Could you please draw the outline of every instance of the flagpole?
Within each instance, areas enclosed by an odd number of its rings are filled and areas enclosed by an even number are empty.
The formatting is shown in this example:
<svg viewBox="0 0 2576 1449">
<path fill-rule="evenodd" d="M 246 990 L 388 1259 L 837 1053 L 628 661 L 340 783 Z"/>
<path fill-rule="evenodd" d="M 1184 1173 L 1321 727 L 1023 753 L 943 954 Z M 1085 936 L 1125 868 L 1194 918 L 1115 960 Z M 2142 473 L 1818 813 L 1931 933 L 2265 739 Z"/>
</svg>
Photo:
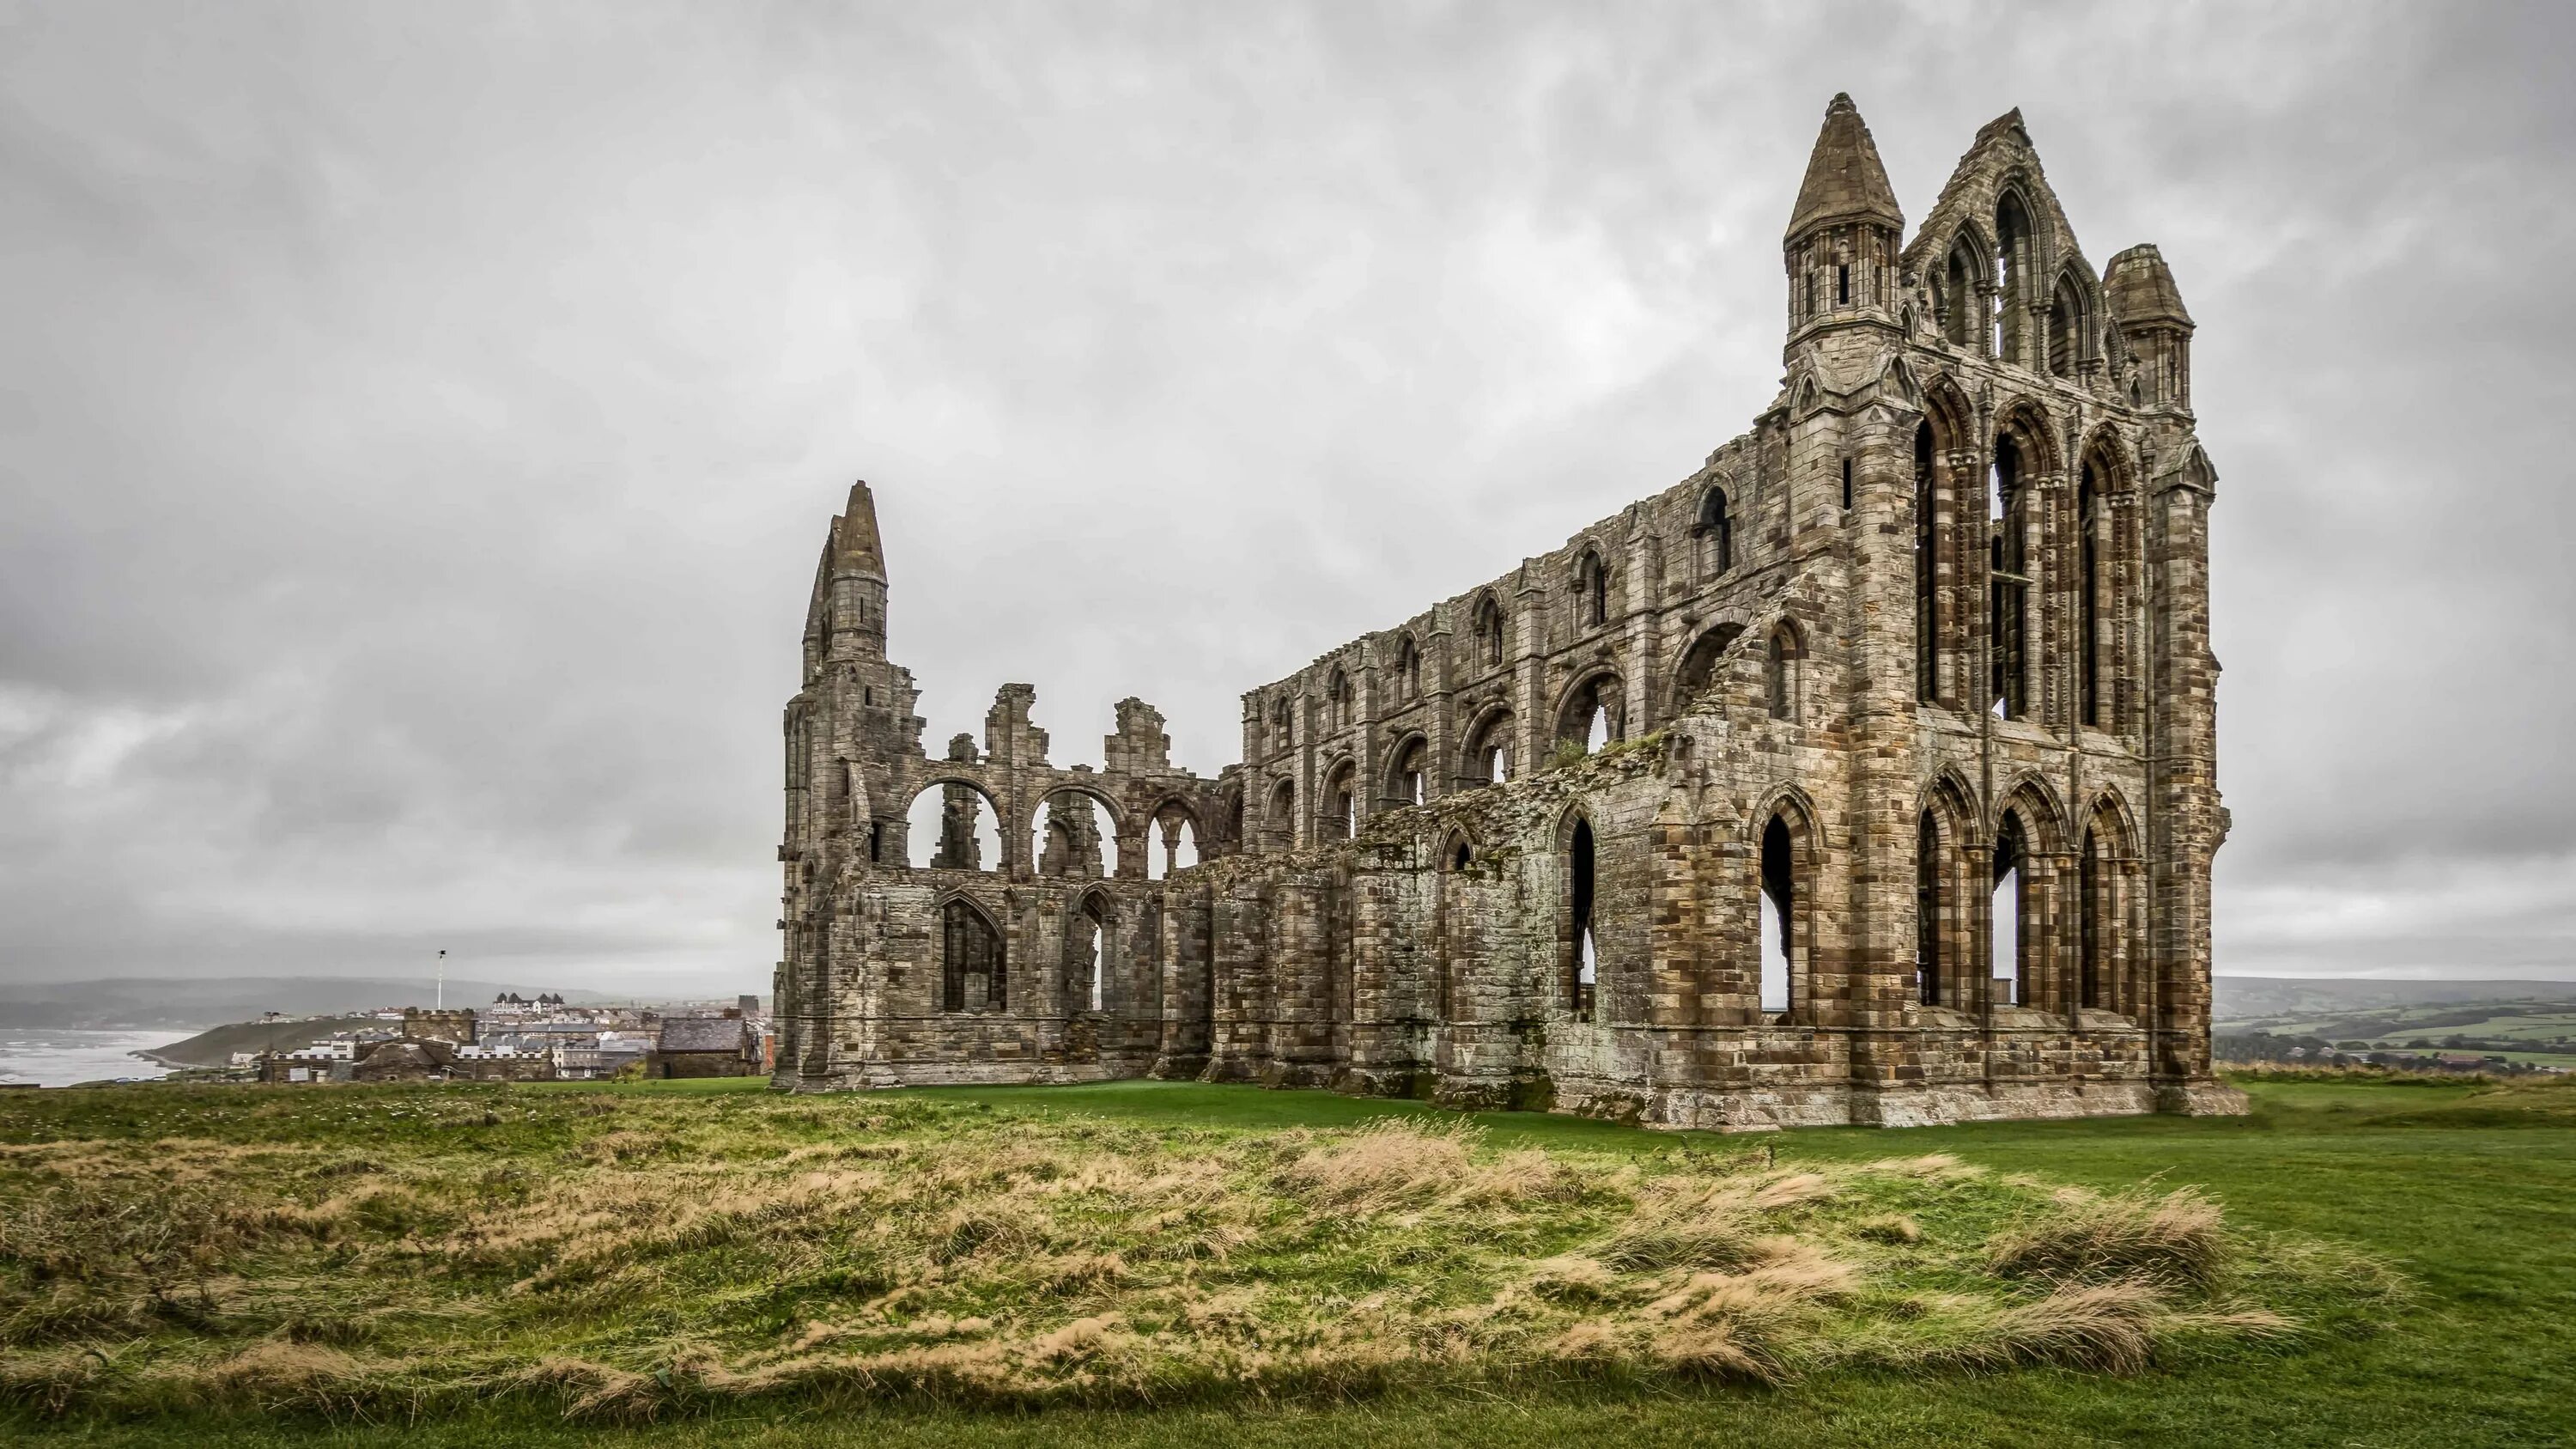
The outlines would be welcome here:
<svg viewBox="0 0 2576 1449">
<path fill-rule="evenodd" d="M 436 992 L 434 1010 L 443 1011 L 444 981 L 444 963 L 447 952 L 443 949 L 438 951 L 437 964 Z"/>
</svg>

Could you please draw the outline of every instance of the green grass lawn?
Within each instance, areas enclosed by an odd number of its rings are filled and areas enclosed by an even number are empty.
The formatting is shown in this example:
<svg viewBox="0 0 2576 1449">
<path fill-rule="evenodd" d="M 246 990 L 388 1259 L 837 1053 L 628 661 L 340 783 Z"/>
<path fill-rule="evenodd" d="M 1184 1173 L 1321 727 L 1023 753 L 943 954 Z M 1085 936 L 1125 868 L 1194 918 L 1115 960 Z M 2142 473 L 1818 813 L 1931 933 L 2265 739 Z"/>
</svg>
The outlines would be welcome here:
<svg viewBox="0 0 2576 1449">
<path fill-rule="evenodd" d="M 2252 1117 L 1991 1124 L 1906 1131 L 1826 1130 L 1732 1138 L 1655 1134 L 1552 1115 L 1494 1114 L 1478 1118 L 1492 1143 L 1654 1159 L 1685 1140 L 1718 1153 L 1772 1152 L 1780 1166 L 1847 1164 L 1938 1151 L 1989 1169 L 2120 1190 L 2144 1180 L 2205 1189 L 2239 1226 L 2288 1231 L 2360 1246 L 2410 1275 L 2418 1292 L 2392 1328 L 2278 1349 L 2230 1347 L 2120 1378 L 2053 1368 L 1934 1376 L 1833 1370 L 1779 1389 L 1742 1386 L 1552 1388 L 1506 1395 L 1452 1390 L 1383 1393 L 1336 1405 L 976 1413 L 879 1409 L 818 1414 L 776 1401 L 633 1429 L 581 1428 L 514 1405 L 398 1426 L 231 1415 L 55 1422 L 23 1414 L 0 1420 L 0 1435 L 63 1444 L 317 1444 L 399 1438 L 417 1444 L 911 1445 L 1116 1443 L 1389 1445 L 1527 1443 L 1830 1445 L 1956 1444 L 2563 1445 L 2576 1442 L 2576 1087 L 2254 1082 Z M 1327 1127 L 1405 1115 L 1448 1120 L 1417 1105 L 1246 1088 L 1134 1082 L 1063 1088 L 960 1088 L 899 1095 L 1020 1113 L 1148 1126 Z M 292 1114 L 260 1118 L 263 1089 L 123 1089 L 91 1091 L 53 1127 L 62 1132 L 182 1135 L 192 1112 L 240 1113 L 224 1134 L 290 1133 Z M 472 1135 L 463 1108 L 506 1093 L 667 1097 L 757 1090 L 759 1083 L 685 1082 L 458 1090 L 419 1121 L 387 1122 L 354 1109 L 367 1099 L 345 1091 L 351 1133 Z M 496 1158 L 562 1146 L 533 1124 L 525 1143 L 486 1133 Z"/>
</svg>

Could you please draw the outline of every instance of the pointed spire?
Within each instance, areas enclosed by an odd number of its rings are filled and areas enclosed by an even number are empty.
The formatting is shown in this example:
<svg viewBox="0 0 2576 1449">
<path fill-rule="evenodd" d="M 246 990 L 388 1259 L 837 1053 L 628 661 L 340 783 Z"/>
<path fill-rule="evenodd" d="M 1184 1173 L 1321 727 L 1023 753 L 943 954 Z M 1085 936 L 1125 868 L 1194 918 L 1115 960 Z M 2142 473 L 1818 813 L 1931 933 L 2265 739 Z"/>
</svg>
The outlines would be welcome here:
<svg viewBox="0 0 2576 1449">
<path fill-rule="evenodd" d="M 1837 93 L 1829 105 L 1787 229 L 1790 239 L 1824 223 L 1869 220 L 1902 232 L 1903 217 L 1866 124 L 1848 95 Z"/>
<path fill-rule="evenodd" d="M 883 581 L 885 576 L 878 522 L 872 496 L 867 484 L 862 480 L 854 483 L 844 513 L 836 522 L 834 533 L 836 553 L 835 570 L 859 573 Z"/>
</svg>

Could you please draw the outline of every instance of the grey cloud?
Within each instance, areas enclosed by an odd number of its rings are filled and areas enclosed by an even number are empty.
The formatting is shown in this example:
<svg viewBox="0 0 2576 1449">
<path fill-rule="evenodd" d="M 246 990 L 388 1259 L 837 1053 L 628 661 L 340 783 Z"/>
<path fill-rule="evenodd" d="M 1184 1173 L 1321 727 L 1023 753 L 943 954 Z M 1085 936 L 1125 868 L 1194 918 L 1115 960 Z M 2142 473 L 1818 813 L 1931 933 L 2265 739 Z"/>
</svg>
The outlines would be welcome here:
<svg viewBox="0 0 2576 1449">
<path fill-rule="evenodd" d="M 1185 762 L 1209 771 L 1234 758 L 1240 691 L 1511 564 L 1684 473 L 1772 396 L 1779 372 L 1778 233 L 1825 98 L 1854 92 L 1917 219 L 1979 123 L 2018 103 L 2096 265 L 2135 240 L 2161 242 L 2201 323 L 2195 393 L 2224 482 L 2216 525 L 2224 780 L 2239 823 L 2219 868 L 2221 969 L 2566 970 L 2576 778 L 2554 741 L 2569 698 L 2569 507 L 2553 426 L 2567 412 L 2572 101 L 2555 68 L 2567 23 L 2543 8 L 2323 5 L 2112 12 L 1628 9 L 1597 16 L 1551 7 L 1031 7 L 8 6 L 0 68 L 0 435 L 0 974 L 384 969 L 443 943 L 565 985 L 664 976 L 757 987 L 774 952 L 777 727 L 820 528 L 852 475 L 877 484 L 895 582 L 893 650 L 921 676 L 933 740 L 976 727 L 997 683 L 1031 680 L 1060 759 L 1095 758 L 1117 697 L 1155 700 Z"/>
</svg>

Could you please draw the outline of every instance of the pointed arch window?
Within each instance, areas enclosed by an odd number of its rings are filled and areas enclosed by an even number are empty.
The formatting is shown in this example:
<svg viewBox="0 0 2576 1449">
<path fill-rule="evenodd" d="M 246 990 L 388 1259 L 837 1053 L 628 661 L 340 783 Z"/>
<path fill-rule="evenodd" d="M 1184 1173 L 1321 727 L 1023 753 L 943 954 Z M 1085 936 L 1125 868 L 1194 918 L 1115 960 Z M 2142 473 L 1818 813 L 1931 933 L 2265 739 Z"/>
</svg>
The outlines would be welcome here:
<svg viewBox="0 0 2576 1449">
<path fill-rule="evenodd" d="M 1935 447 L 1932 426 L 1928 420 L 1918 424 L 1913 443 L 1915 667 L 1917 700 L 1935 702 L 1938 692 L 1937 667 L 1941 620 L 1937 568 L 1939 540 L 1939 517 L 1934 468 Z"/>
<path fill-rule="evenodd" d="M 1994 879 L 1990 910 L 1990 947 L 1993 1001 L 2001 1005 L 2029 1005 L 2032 999 L 2024 949 L 2028 935 L 2024 922 L 2027 900 L 2024 839 L 2017 813 L 2007 813 L 1998 834 L 1994 854 Z"/>
<path fill-rule="evenodd" d="M 1798 901 L 1795 845 L 1787 819 L 1777 812 L 1768 821 L 1761 836 L 1757 912 L 1758 936 L 1757 1007 L 1766 1017 L 1786 1017 L 1800 1005 L 1796 988 Z"/>
<path fill-rule="evenodd" d="M 1336 729 L 1348 728 L 1355 719 L 1355 691 L 1347 674 L 1337 668 L 1331 677 L 1328 691 Z"/>
<path fill-rule="evenodd" d="M 942 909 L 942 1009 L 949 1012 L 1007 1009 L 1007 983 L 1005 957 L 1001 936 L 981 911 L 962 898 L 952 898 Z"/>
<path fill-rule="evenodd" d="M 2025 609 L 2031 580 L 2027 572 L 2027 507 L 2020 450 L 2009 435 L 1997 438 L 1989 474 L 1989 622 L 1990 710 L 2006 719 L 2023 718 L 2027 712 L 2027 659 Z"/>
<path fill-rule="evenodd" d="M 1795 719 L 1798 702 L 1798 675 L 1803 650 L 1797 631 L 1784 621 L 1773 629 L 1769 639 L 1767 661 L 1767 688 L 1769 712 L 1773 718 L 1786 720 Z"/>
<path fill-rule="evenodd" d="M 1593 1014 L 1596 999 L 1598 956 L 1594 925 L 1596 889 L 1595 841 L 1588 819 L 1577 819 L 1568 844 L 1568 868 L 1571 911 L 1568 972 L 1568 1005 L 1579 1019 L 1590 1020 Z"/>
<path fill-rule="evenodd" d="M 1927 809 L 1921 814 L 1918 825 L 1916 885 L 1917 938 L 1916 949 L 1916 997 L 1922 1004 L 1937 1006 L 1941 1003 L 1942 969 L 1941 949 L 1942 905 L 1939 828 L 1933 813 Z"/>
<path fill-rule="evenodd" d="M 1998 239 L 1996 305 L 1992 337 L 1992 354 L 1999 359 L 2026 366 L 2029 361 L 2022 333 L 2029 302 L 2025 295 L 2032 227 L 2027 209 L 2018 193 L 2007 193 L 1998 207 L 1996 225 Z"/>
<path fill-rule="evenodd" d="M 1273 701 L 1271 715 L 1272 747 L 1274 751 L 1283 751 L 1294 746 L 1293 706 L 1289 696 L 1283 693 Z"/>
<path fill-rule="evenodd" d="M 1513 716 L 1507 712 L 1497 712 L 1479 726 L 1466 752 L 1465 775 L 1472 785 L 1500 784 L 1510 778 L 1512 764 Z"/>
<path fill-rule="evenodd" d="M 1607 621 L 1608 583 L 1607 572 L 1598 553 L 1588 547 L 1578 560 L 1575 577 L 1580 623 L 1585 628 L 1599 627 Z"/>
<path fill-rule="evenodd" d="M 1479 658 L 1486 667 L 1499 666 L 1503 661 L 1505 650 L 1504 625 L 1502 613 L 1493 597 L 1487 594 L 1480 597 L 1475 612 L 1473 631 Z"/>
<path fill-rule="evenodd" d="M 1419 651 L 1412 637 L 1408 634 L 1400 641 L 1395 662 L 1395 692 L 1400 701 L 1410 701 L 1418 697 L 1420 692 L 1421 660 Z"/>
<path fill-rule="evenodd" d="M 1704 560 L 1703 571 L 1711 577 L 1722 575 L 1731 569 L 1733 562 L 1731 503 L 1722 487 L 1711 487 L 1703 496 L 1695 530 L 1699 537 Z"/>
<path fill-rule="evenodd" d="M 1108 921 L 1101 895 L 1089 894 L 1072 922 L 1065 985 L 1071 1011 L 1102 1012 L 1105 1008 L 1105 979 L 1107 972 Z"/>
<path fill-rule="evenodd" d="M 1980 284 L 1982 272 L 1969 236 L 1964 231 L 1953 243 L 1943 270 L 1943 282 L 1936 290 L 1941 312 L 1942 334 L 1947 341 L 1964 347 L 1980 335 L 1977 314 L 1980 304 Z"/>
<path fill-rule="evenodd" d="M 2104 525 L 2100 496 L 2101 476 L 2090 459 L 2081 468 L 2078 493 L 2079 647 L 2078 689 L 2080 718 L 2088 727 L 2105 727 L 2105 712 L 2102 707 L 2102 591 L 2100 538 Z"/>
<path fill-rule="evenodd" d="M 2060 378 L 2073 378 L 2081 360 L 2086 317 L 2083 294 L 2074 274 L 2070 272 L 2060 277 L 2051 299 L 2047 339 L 2049 372 Z"/>
</svg>

